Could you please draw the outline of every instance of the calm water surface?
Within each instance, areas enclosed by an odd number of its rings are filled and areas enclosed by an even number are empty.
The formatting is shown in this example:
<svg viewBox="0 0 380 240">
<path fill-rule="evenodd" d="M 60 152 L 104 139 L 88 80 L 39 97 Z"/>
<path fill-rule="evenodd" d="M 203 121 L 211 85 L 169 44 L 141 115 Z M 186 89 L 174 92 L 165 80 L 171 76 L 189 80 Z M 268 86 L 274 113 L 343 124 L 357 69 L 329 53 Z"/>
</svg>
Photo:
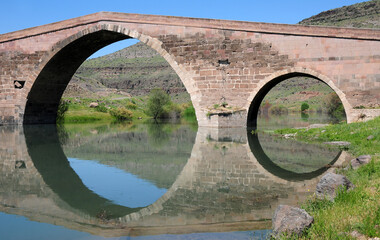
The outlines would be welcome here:
<svg viewBox="0 0 380 240">
<path fill-rule="evenodd" d="M 330 170 L 328 166 L 344 161 L 344 154 L 338 150 L 274 137 L 263 133 L 253 135 L 245 129 L 220 129 L 200 128 L 186 124 L 77 124 L 60 127 L 51 126 L 9 126 L 0 128 L 0 239 L 265 239 L 270 232 L 272 215 L 279 204 L 297 205 L 309 196 L 322 174 Z M 273 129 L 269 121 L 261 121 L 268 123 L 266 129 Z"/>
</svg>

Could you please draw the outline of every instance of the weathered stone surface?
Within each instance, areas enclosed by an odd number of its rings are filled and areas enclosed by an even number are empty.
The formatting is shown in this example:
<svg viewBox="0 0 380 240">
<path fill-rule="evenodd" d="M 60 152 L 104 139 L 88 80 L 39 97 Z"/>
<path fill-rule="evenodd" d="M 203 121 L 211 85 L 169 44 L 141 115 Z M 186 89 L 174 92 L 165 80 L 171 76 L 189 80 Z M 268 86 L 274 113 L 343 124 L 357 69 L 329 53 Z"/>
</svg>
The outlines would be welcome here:
<svg viewBox="0 0 380 240">
<path fill-rule="evenodd" d="M 356 158 L 357 159 L 353 159 L 352 158 L 351 163 L 352 168 L 356 169 L 362 165 L 368 164 L 371 160 L 371 156 L 369 155 L 362 155 Z"/>
<path fill-rule="evenodd" d="M 371 140 L 375 137 L 372 135 L 371 135 L 367 137 L 367 140 Z"/>
<path fill-rule="evenodd" d="M 90 103 L 89 107 L 92 108 L 98 107 L 99 104 L 95 102 L 91 102 L 93 103 Z"/>
<path fill-rule="evenodd" d="M 322 199 L 327 199 L 331 201 L 335 200 L 337 190 L 342 189 L 346 189 L 348 190 L 353 188 L 354 186 L 345 176 L 333 173 L 329 173 L 325 174 L 317 185 L 316 190 L 316 194 L 317 198 Z"/>
<path fill-rule="evenodd" d="M 294 138 L 296 135 L 296 133 L 292 133 L 294 134 L 284 134 L 284 138 L 288 139 L 289 138 Z"/>
<path fill-rule="evenodd" d="M 308 214 L 305 210 L 287 205 L 281 205 L 277 208 L 272 221 L 273 232 L 275 238 L 283 233 L 290 234 L 295 234 L 299 236 L 303 233 L 303 231 L 309 227 L 314 221 L 313 217 Z"/>
<path fill-rule="evenodd" d="M 308 129 L 319 128 L 325 127 L 329 125 L 330 124 L 312 124 L 307 127 Z"/>
<path fill-rule="evenodd" d="M 330 142 L 324 142 L 324 144 L 332 145 L 341 146 L 346 147 L 344 146 L 348 146 L 352 143 L 349 142 L 343 141 L 332 141 Z"/>
<path fill-rule="evenodd" d="M 356 231 L 352 231 L 350 234 L 350 236 L 356 239 L 361 240 L 365 240 L 368 238 L 364 237 L 366 236 L 362 234 L 355 230 Z"/>
<path fill-rule="evenodd" d="M 0 35 L 0 124 L 45 123 L 54 123 L 60 98 L 72 76 L 85 59 L 99 49 L 111 43 L 124 39 L 135 38 L 146 44 L 162 56 L 175 71 L 190 94 L 197 116 L 199 126 L 216 126 L 221 127 L 254 125 L 259 106 L 266 93 L 277 83 L 290 77 L 299 76 L 309 76 L 325 82 L 337 93 L 345 108 L 348 122 L 366 120 L 380 115 L 380 109 L 369 109 L 379 105 L 380 94 L 378 81 L 379 77 L 380 34 L 379 30 L 330 28 L 293 25 L 285 25 L 159 16 L 101 12 L 86 16 L 15 32 Z M 243 113 L 228 117 L 218 116 L 209 119 L 206 112 L 209 107 L 223 102 L 242 109 Z M 14 85 L 14 81 L 25 82 L 22 88 Z M 355 109 L 357 106 L 364 106 L 368 109 Z"/>
</svg>

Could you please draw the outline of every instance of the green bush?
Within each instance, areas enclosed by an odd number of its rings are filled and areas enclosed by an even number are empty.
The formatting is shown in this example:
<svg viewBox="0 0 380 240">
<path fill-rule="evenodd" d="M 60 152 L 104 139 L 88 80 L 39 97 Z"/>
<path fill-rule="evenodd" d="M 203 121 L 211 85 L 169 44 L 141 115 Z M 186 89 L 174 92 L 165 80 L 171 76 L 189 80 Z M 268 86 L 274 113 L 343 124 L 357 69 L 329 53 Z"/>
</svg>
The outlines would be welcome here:
<svg viewBox="0 0 380 240">
<path fill-rule="evenodd" d="M 133 116 L 133 113 L 129 110 L 123 107 L 120 107 L 116 109 L 111 109 L 109 112 L 113 118 L 114 118 L 119 121 L 131 120 Z"/>
<path fill-rule="evenodd" d="M 302 112 L 308 109 L 309 109 L 309 104 L 305 102 L 303 104 L 302 102 L 301 109 Z"/>
<path fill-rule="evenodd" d="M 96 108 L 95 106 L 96 111 L 106 113 L 108 112 L 108 110 L 105 104 L 104 103 L 100 103 Z"/>
<path fill-rule="evenodd" d="M 184 110 L 182 114 L 184 117 L 194 117 L 196 116 L 194 107 L 191 105 L 186 108 Z"/>
<path fill-rule="evenodd" d="M 127 110 L 128 109 L 135 110 L 137 109 L 137 105 L 131 102 L 128 102 L 126 105 Z"/>
<path fill-rule="evenodd" d="M 195 110 L 193 106 L 194 105 L 191 105 L 187 107 L 183 110 L 182 115 L 182 117 L 188 121 L 193 122 L 197 121 L 196 120 L 196 115 Z"/>
<path fill-rule="evenodd" d="M 58 106 L 57 112 L 57 116 L 56 120 L 58 124 L 59 123 L 63 122 L 64 116 L 67 111 L 69 107 L 69 101 L 66 101 L 61 99 Z"/>
<path fill-rule="evenodd" d="M 288 109 L 282 105 L 278 105 L 280 106 L 274 106 L 270 108 L 271 113 L 274 114 L 280 115 L 282 114 L 286 114 L 288 113 Z"/>
<path fill-rule="evenodd" d="M 328 95 L 327 100 L 326 109 L 327 107 L 327 113 L 331 116 L 337 118 L 343 118 L 345 117 L 345 113 L 343 105 L 336 93 L 332 93 Z"/>
<path fill-rule="evenodd" d="M 147 114 L 151 116 L 155 119 L 159 118 L 163 116 L 165 112 L 165 106 L 171 104 L 170 96 L 162 90 L 160 89 L 152 89 L 149 95 L 147 106 Z"/>
</svg>

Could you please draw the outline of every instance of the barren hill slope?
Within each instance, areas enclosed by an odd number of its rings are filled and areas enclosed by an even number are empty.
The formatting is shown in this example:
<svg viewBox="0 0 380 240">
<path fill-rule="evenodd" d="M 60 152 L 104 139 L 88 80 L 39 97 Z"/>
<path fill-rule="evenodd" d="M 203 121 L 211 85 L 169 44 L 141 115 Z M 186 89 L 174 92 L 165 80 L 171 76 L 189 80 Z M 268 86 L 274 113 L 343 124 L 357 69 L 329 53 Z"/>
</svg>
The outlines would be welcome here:
<svg viewBox="0 0 380 240">
<path fill-rule="evenodd" d="M 380 0 L 374 0 L 370 1 L 359 3 L 352 5 L 334 9 L 322 12 L 316 15 L 306 19 L 302 20 L 299 24 L 306 25 L 311 25 L 332 26 L 343 27 L 366 28 L 380 28 Z"/>
</svg>

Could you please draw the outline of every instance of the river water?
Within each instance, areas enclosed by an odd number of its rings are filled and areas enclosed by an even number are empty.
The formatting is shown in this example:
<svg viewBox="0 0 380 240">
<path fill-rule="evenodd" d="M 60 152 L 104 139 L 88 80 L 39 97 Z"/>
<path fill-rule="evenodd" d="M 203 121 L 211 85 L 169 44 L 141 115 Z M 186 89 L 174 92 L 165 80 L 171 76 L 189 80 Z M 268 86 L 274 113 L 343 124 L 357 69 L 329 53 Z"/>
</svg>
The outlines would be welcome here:
<svg viewBox="0 0 380 240">
<path fill-rule="evenodd" d="M 302 143 L 289 139 L 277 138 L 261 132 L 254 134 L 245 129 L 223 129 L 203 128 L 190 124 L 159 123 L 129 124 L 76 124 L 57 127 L 53 125 L 35 126 L 4 126 L 0 128 L 0 239 L 212 239 L 265 239 L 270 232 L 272 215 L 279 204 L 299 205 L 311 195 L 322 174 L 332 170 L 330 166 L 346 160 L 346 154 L 334 148 Z M 327 122 L 324 118 L 308 122 L 304 119 L 290 116 L 285 121 L 288 125 L 281 126 L 302 126 L 306 124 Z M 280 120 L 260 119 L 258 126 L 266 130 L 281 127 Z"/>
</svg>

